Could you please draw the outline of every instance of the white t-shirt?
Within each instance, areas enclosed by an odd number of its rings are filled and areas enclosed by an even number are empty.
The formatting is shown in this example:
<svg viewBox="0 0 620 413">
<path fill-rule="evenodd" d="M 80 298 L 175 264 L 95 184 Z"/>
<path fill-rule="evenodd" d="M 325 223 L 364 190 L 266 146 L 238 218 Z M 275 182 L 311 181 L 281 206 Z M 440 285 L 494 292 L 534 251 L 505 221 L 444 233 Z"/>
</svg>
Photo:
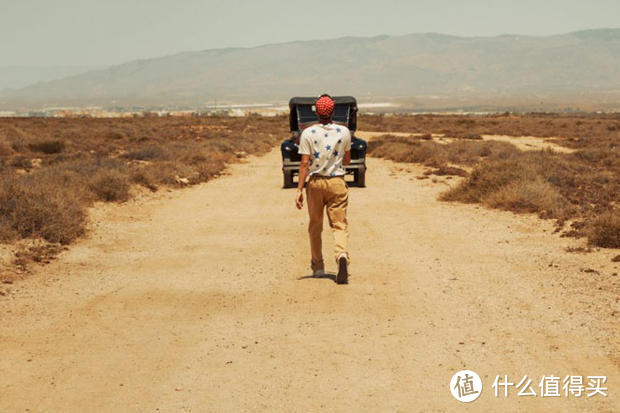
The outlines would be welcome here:
<svg viewBox="0 0 620 413">
<path fill-rule="evenodd" d="M 298 154 L 303 155 L 310 155 L 309 175 L 317 174 L 324 176 L 342 176 L 346 174 L 342 164 L 345 152 L 351 150 L 351 134 L 347 127 L 333 123 L 325 124 L 320 123 L 307 127 L 301 134 Z"/>
</svg>

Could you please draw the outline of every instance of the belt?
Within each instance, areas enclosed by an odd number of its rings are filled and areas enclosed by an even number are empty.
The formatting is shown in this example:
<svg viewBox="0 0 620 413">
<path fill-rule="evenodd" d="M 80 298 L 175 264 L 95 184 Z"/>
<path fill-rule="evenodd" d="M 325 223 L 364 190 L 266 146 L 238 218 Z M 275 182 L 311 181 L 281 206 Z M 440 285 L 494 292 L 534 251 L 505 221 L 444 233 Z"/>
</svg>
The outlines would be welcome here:
<svg viewBox="0 0 620 413">
<path fill-rule="evenodd" d="M 341 178 L 345 178 L 341 175 L 335 176 L 326 176 L 314 174 L 310 176 L 310 179 L 326 179 Z"/>
</svg>

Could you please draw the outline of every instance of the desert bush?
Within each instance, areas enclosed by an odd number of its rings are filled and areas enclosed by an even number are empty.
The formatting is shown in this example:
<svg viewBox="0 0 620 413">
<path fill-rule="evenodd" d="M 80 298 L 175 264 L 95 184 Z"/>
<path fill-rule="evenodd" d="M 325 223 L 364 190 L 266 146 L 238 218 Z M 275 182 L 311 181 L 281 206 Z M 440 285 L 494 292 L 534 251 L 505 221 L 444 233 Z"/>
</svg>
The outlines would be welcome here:
<svg viewBox="0 0 620 413">
<path fill-rule="evenodd" d="M 155 160 L 164 160 L 169 158 L 168 150 L 160 146 L 156 145 L 151 145 L 134 150 L 122 156 L 125 158 L 135 160 L 142 160 L 146 161 Z"/>
<path fill-rule="evenodd" d="M 34 152 L 38 152 L 46 154 L 54 154 L 61 153 L 65 149 L 65 145 L 64 141 L 60 140 L 47 140 L 28 144 L 29 149 Z"/>
<path fill-rule="evenodd" d="M 207 181 L 220 173 L 228 163 L 237 161 L 236 150 L 252 154 L 261 154 L 271 149 L 282 137 L 287 136 L 287 117 L 253 118 L 204 117 L 182 118 L 105 119 L 72 118 L 62 119 L 21 118 L 13 119 L 0 119 L 0 143 L 7 143 L 0 148 L 0 240 L 12 240 L 31 237 L 44 239 L 50 242 L 70 243 L 84 232 L 87 207 L 95 200 L 122 201 L 129 198 L 131 184 L 142 185 L 154 191 L 160 185 L 176 186 Z M 43 153 L 40 167 L 32 168 L 32 152 Z"/>
<path fill-rule="evenodd" d="M 590 221 L 587 231 L 588 241 L 590 245 L 595 246 L 609 248 L 620 248 L 620 212 L 616 209 L 601 214 Z"/>
<path fill-rule="evenodd" d="M 14 263 L 21 267 L 26 267 L 29 262 L 48 263 L 64 248 L 61 245 L 56 243 L 37 243 L 33 245 L 25 246 L 21 245 L 15 253 L 14 259 Z"/>
<path fill-rule="evenodd" d="M 30 159 L 24 156 L 18 155 L 20 156 L 16 156 L 11 159 L 10 164 L 12 167 L 17 168 L 28 169 L 32 167 L 32 164 Z"/>
<path fill-rule="evenodd" d="M 149 167 L 150 172 L 155 179 L 157 183 L 164 185 L 178 186 L 180 184 L 178 180 L 180 178 L 188 179 L 192 183 L 199 183 L 198 172 L 191 166 L 175 161 L 163 161 Z"/>
<path fill-rule="evenodd" d="M 477 133 L 472 133 L 465 131 L 461 131 L 463 132 L 458 132 L 450 134 L 448 134 L 452 137 L 460 139 L 478 140 L 482 140 L 483 139 L 481 135 Z"/>
<path fill-rule="evenodd" d="M 389 159 L 400 162 L 410 162 L 421 163 L 425 165 L 438 167 L 450 163 L 465 165 L 473 165 L 479 162 L 483 156 L 495 159 L 505 159 L 521 153 L 515 146 L 505 142 L 491 141 L 456 141 L 446 144 L 441 144 L 433 141 L 421 140 L 416 137 L 404 137 L 387 134 L 375 138 L 368 143 L 368 153 L 373 156 Z"/>
<path fill-rule="evenodd" d="M 89 185 L 90 190 L 96 195 L 99 200 L 110 202 L 115 201 L 119 202 L 126 201 L 129 197 L 130 182 L 127 174 L 115 169 L 102 169 L 96 173 L 90 180 Z"/>
<path fill-rule="evenodd" d="M 117 131 L 110 131 L 105 134 L 105 138 L 115 140 L 123 139 L 125 138 L 125 134 L 123 132 Z"/>
<path fill-rule="evenodd" d="M 358 129 L 364 130 L 392 132 L 442 133 L 448 136 L 457 137 L 471 134 L 471 136 L 489 134 L 521 136 L 558 137 L 558 143 L 568 146 L 582 148 L 591 147 L 599 142 L 614 140 L 617 142 L 620 137 L 620 127 L 617 114 L 599 115 L 569 115 L 541 114 L 513 115 L 507 113 L 494 115 L 414 115 L 406 114 L 389 116 L 373 115 L 362 115 L 358 117 Z"/>
<path fill-rule="evenodd" d="M 559 155 L 550 151 L 524 152 L 516 151 L 504 156 L 484 161 L 474 168 L 469 177 L 456 186 L 441 195 L 440 199 L 448 201 L 458 201 L 470 203 L 481 203 L 490 207 L 520 212 L 534 212 L 546 218 L 566 219 L 568 213 L 571 208 L 567 199 L 562 192 L 562 184 L 565 180 L 566 171 Z"/>
<path fill-rule="evenodd" d="M 566 203 L 566 199 L 549 183 L 538 176 L 533 179 L 530 177 L 524 177 L 515 180 L 506 185 L 502 186 L 495 192 L 490 194 L 484 199 L 484 203 L 490 207 L 495 208 L 518 212 L 525 212 L 538 213 L 542 215 L 557 218 L 563 218 L 563 207 Z"/>
<path fill-rule="evenodd" d="M 85 213 L 82 201 L 73 194 L 42 175 L 33 175 L 20 177 L 8 176 L 0 177 L 0 236 L 11 238 L 16 235 L 23 238 L 30 237 L 40 237 L 50 242 L 68 244 L 84 232 Z"/>
<path fill-rule="evenodd" d="M 423 173 L 426 175 L 430 175 L 447 176 L 445 175 L 454 176 L 458 176 L 465 177 L 469 174 L 463 169 L 457 167 L 447 166 L 441 166 L 437 168 L 428 170 Z"/>
<path fill-rule="evenodd" d="M 133 170 L 130 175 L 131 182 L 142 186 L 154 192 L 158 190 L 158 187 L 156 183 L 156 178 L 152 172 L 151 168 L 142 167 L 144 168 L 137 168 Z"/>
<path fill-rule="evenodd" d="M 10 144 L 3 139 L 0 139 L 0 157 L 6 157 L 11 155 L 15 152 L 14 151 Z"/>
<path fill-rule="evenodd" d="M 596 245 L 613 245 L 615 216 L 603 213 L 618 204 L 617 195 L 620 191 L 620 156 L 617 151 L 618 139 L 606 137 L 596 139 L 584 138 L 568 141 L 580 149 L 570 154 L 549 151 L 522 151 L 505 142 L 457 140 L 444 145 L 411 137 L 399 137 L 387 134 L 369 141 L 369 155 L 405 162 L 414 162 L 438 168 L 427 172 L 435 174 L 444 172 L 457 174 L 459 168 L 451 170 L 447 164 L 473 166 L 472 172 L 456 186 L 440 195 L 441 200 L 483 204 L 489 207 L 519 212 L 533 212 L 544 218 L 556 219 L 559 227 L 570 218 L 578 219 L 583 225 L 574 225 L 566 234 L 573 236 L 586 236 Z"/>
</svg>

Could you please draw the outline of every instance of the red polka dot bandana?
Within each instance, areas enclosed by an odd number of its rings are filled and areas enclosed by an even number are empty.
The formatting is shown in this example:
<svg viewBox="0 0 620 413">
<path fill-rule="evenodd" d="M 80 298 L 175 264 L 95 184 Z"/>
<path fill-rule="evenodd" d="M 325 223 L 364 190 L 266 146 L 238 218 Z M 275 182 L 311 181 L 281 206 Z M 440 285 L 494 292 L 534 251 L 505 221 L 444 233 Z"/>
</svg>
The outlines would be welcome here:
<svg viewBox="0 0 620 413">
<path fill-rule="evenodd" d="M 334 108 L 334 102 L 331 98 L 327 96 L 323 96 L 317 100 L 316 105 L 316 111 L 319 117 L 324 117 L 331 116 L 333 112 Z"/>
</svg>

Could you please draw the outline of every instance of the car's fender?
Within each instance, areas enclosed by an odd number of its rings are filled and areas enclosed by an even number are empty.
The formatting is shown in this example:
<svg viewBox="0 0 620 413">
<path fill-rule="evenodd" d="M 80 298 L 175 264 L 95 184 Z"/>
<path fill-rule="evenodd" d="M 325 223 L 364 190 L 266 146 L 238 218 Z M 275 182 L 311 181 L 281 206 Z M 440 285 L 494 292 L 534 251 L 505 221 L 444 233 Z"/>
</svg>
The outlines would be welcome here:
<svg viewBox="0 0 620 413">
<path fill-rule="evenodd" d="M 283 160 L 286 159 L 296 162 L 301 160 L 301 157 L 298 152 L 299 148 L 297 144 L 292 141 L 288 139 L 283 141 L 281 145 L 281 151 Z"/>
</svg>

